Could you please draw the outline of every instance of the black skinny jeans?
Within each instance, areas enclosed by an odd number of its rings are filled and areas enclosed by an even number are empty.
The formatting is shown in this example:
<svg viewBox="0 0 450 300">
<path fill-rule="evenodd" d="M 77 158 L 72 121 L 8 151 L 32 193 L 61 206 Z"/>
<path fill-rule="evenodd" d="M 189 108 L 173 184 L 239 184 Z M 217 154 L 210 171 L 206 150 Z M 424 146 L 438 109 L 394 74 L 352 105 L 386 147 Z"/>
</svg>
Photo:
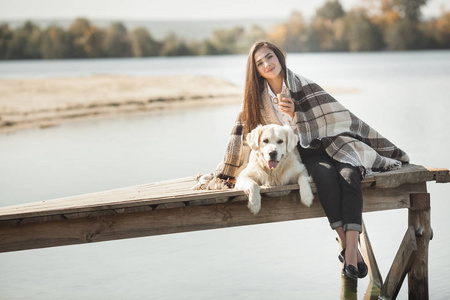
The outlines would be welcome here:
<svg viewBox="0 0 450 300">
<path fill-rule="evenodd" d="M 329 156 L 322 147 L 318 149 L 305 149 L 298 145 L 298 148 L 303 162 L 316 185 L 318 196 L 332 229 L 343 226 L 344 231 L 351 230 L 362 232 L 362 211 L 363 203 L 361 183 L 362 178 L 357 169 L 349 164 L 336 161 Z"/>
</svg>

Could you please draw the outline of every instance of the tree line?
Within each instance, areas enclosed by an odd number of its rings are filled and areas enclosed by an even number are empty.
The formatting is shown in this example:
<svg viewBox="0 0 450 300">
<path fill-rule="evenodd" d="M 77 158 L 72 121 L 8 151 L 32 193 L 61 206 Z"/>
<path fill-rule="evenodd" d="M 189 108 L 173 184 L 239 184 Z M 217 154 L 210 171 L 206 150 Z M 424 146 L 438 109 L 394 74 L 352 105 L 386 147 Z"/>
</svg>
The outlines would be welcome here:
<svg viewBox="0 0 450 300">
<path fill-rule="evenodd" d="M 428 49 L 450 49 L 450 12 L 442 11 L 440 16 L 426 21 L 421 20 L 421 9 L 428 0 L 362 0 L 361 5 L 346 12 L 338 0 L 328 0 L 322 7 L 318 8 L 310 21 L 306 21 L 300 11 L 293 11 L 286 21 L 268 30 L 256 25 L 246 31 L 243 27 L 215 30 L 209 38 L 200 41 L 184 39 L 171 32 L 163 40 L 156 40 L 146 28 L 140 27 L 129 30 L 120 22 L 115 22 L 106 28 L 100 28 L 85 18 L 77 18 L 67 29 L 52 25 L 43 29 L 28 20 L 20 27 L 13 29 L 7 24 L 0 25 L 0 59 L 50 59 L 73 58 L 130 57 L 239 54 L 246 53 L 253 43 L 260 40 L 268 40 L 280 46 L 288 52 L 355 51 L 409 50 Z"/>
</svg>

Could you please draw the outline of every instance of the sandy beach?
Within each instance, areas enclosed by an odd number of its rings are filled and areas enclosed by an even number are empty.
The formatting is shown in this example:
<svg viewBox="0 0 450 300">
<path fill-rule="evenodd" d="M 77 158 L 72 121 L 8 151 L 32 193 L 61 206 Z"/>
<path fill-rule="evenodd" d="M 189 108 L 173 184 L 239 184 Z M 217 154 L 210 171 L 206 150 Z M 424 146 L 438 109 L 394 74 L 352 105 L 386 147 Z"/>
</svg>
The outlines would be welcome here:
<svg viewBox="0 0 450 300">
<path fill-rule="evenodd" d="M 70 121 L 104 117 L 112 117 L 125 114 L 148 113 L 154 113 L 169 109 L 186 109 L 209 105 L 226 105 L 240 103 L 243 98 L 243 88 L 233 84 L 223 79 L 205 76 L 130 76 L 98 75 L 97 76 L 17 79 L 0 79 L 0 133 L 6 133 L 31 128 L 46 128 Z M 354 90 L 335 88 L 327 89 L 333 93 L 355 92 Z"/>
<path fill-rule="evenodd" d="M 101 75 L 97 76 L 62 78 L 0 79 L 0 133 L 11 132 L 28 128 L 43 128 L 53 126 L 70 121 L 97 117 L 109 117 L 121 114 L 127 114 L 147 112 L 156 112 L 166 109 L 182 109 L 210 105 L 222 105 L 238 103 L 242 100 L 243 89 L 222 79 L 203 76 L 124 76 Z"/>
</svg>

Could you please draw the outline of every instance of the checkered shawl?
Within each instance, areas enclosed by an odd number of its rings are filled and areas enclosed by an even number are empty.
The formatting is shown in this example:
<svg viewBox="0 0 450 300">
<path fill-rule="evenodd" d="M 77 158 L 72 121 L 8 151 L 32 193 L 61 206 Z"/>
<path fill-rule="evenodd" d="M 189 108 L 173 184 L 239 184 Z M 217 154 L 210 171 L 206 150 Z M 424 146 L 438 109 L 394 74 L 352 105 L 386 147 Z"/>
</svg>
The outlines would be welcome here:
<svg viewBox="0 0 450 300">
<path fill-rule="evenodd" d="M 296 124 L 299 134 L 299 143 L 304 148 L 316 148 L 321 142 L 327 154 L 334 159 L 357 167 L 363 177 L 369 176 L 374 172 L 381 172 L 401 168 L 402 163 L 409 163 L 409 156 L 353 114 L 318 85 L 310 80 L 295 74 L 288 68 L 287 73 L 287 84 L 295 104 L 295 116 Z M 239 114 L 234 126 L 226 151 L 223 162 L 219 165 L 216 171 L 216 176 L 221 179 L 234 178 L 238 175 L 237 172 L 243 160 L 241 156 L 244 142 L 244 125 L 241 121 L 241 114 Z"/>
</svg>

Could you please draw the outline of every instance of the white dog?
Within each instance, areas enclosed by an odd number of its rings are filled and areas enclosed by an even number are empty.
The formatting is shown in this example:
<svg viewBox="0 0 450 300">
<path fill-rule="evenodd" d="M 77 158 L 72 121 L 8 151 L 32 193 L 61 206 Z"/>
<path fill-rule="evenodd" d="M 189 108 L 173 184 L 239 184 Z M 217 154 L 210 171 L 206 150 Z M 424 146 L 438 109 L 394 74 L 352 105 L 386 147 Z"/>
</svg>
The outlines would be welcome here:
<svg viewBox="0 0 450 300">
<path fill-rule="evenodd" d="M 296 146 L 298 142 L 298 137 L 289 126 L 267 125 L 265 126 L 259 126 L 247 135 L 246 139 L 248 144 L 252 150 L 250 154 L 249 163 L 237 177 L 235 188 L 244 190 L 249 198 L 248 208 L 255 214 L 259 213 L 261 206 L 261 198 L 259 186 L 270 187 L 298 183 L 300 187 L 300 191 L 301 202 L 308 207 L 312 204 L 314 197 L 309 182 L 309 177 L 306 169 L 302 162 Z"/>
</svg>

